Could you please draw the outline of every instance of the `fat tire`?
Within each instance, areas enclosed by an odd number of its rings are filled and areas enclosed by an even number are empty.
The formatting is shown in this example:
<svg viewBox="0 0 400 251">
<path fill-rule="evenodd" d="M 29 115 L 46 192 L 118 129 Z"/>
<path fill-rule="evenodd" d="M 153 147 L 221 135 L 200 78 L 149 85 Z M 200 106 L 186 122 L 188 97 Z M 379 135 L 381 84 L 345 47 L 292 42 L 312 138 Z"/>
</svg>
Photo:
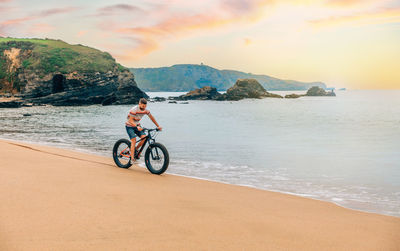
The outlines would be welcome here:
<svg viewBox="0 0 400 251">
<path fill-rule="evenodd" d="M 157 143 L 150 144 L 146 150 L 145 155 L 145 163 L 147 168 L 152 174 L 156 174 L 159 175 L 163 173 L 167 170 L 169 163 L 169 154 L 165 146 L 160 143 L 156 142 Z M 163 152 L 164 156 L 164 163 L 161 169 L 159 170 L 157 170 L 153 169 L 149 160 L 150 160 L 150 153 L 152 148 L 153 148 L 156 147 L 160 149 Z"/>
<path fill-rule="evenodd" d="M 113 158 L 115 163 L 118 167 L 127 169 L 132 166 L 130 163 L 130 161 L 128 161 L 128 163 L 124 165 L 120 162 L 117 155 L 118 155 L 118 148 L 120 144 L 124 143 L 128 145 L 130 149 L 131 145 L 131 141 L 130 141 L 126 139 L 120 139 L 114 144 L 113 151 Z"/>
</svg>

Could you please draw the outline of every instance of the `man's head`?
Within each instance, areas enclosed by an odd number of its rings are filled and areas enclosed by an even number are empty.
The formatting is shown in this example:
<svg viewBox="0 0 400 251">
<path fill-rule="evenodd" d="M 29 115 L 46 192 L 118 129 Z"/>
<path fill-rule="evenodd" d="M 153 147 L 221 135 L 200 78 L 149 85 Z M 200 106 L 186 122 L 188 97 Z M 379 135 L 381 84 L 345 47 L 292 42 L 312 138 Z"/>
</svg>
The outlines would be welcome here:
<svg viewBox="0 0 400 251">
<path fill-rule="evenodd" d="M 145 110 L 147 105 L 147 100 L 145 98 L 141 98 L 139 101 L 139 107 L 141 110 Z"/>
</svg>

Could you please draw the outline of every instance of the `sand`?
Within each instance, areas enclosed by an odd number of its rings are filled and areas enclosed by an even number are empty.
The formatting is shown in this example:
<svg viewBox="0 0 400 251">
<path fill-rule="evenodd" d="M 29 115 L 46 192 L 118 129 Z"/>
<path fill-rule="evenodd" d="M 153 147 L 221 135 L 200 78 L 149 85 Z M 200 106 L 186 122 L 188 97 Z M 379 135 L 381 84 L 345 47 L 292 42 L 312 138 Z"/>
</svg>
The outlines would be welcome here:
<svg viewBox="0 0 400 251">
<path fill-rule="evenodd" d="M 400 250 L 400 218 L 351 210 L 326 202 L 284 194 L 196 179 L 166 174 L 159 176 L 150 174 L 147 170 L 136 166 L 129 169 L 118 169 L 109 158 L 44 146 L 0 140 L 0 250 L 271 250 Z"/>
</svg>

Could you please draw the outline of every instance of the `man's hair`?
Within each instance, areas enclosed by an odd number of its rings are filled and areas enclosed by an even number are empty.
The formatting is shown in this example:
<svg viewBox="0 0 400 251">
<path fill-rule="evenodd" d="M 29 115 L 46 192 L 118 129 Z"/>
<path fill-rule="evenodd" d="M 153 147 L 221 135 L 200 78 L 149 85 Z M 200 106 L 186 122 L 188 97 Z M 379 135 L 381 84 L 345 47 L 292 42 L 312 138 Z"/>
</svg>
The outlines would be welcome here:
<svg viewBox="0 0 400 251">
<path fill-rule="evenodd" d="M 145 98 L 141 98 L 139 101 L 139 103 L 146 104 L 147 104 L 147 100 Z"/>
</svg>

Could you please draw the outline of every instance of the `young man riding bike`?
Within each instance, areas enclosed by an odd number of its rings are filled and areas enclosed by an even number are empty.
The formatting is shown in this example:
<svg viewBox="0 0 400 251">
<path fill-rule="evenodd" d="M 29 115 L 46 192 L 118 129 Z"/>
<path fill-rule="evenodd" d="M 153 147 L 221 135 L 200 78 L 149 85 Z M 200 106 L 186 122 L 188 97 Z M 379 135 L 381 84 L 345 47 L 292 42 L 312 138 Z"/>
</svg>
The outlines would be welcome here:
<svg viewBox="0 0 400 251">
<path fill-rule="evenodd" d="M 144 115 L 149 115 L 148 116 L 153 122 L 157 127 L 158 130 L 163 130 L 156 121 L 154 117 L 150 113 L 150 111 L 146 109 L 147 105 L 147 100 L 143 98 L 139 99 L 139 104 L 131 108 L 127 117 L 127 120 L 125 124 L 127 132 L 130 138 L 131 142 L 131 161 L 130 159 L 131 165 L 135 160 L 135 154 L 138 150 L 143 145 L 144 141 L 139 142 L 139 143 L 135 149 L 136 139 L 137 135 L 141 140 L 146 136 L 141 127 L 139 122 Z M 137 154 L 136 159 L 140 158 L 139 154 Z"/>
</svg>

